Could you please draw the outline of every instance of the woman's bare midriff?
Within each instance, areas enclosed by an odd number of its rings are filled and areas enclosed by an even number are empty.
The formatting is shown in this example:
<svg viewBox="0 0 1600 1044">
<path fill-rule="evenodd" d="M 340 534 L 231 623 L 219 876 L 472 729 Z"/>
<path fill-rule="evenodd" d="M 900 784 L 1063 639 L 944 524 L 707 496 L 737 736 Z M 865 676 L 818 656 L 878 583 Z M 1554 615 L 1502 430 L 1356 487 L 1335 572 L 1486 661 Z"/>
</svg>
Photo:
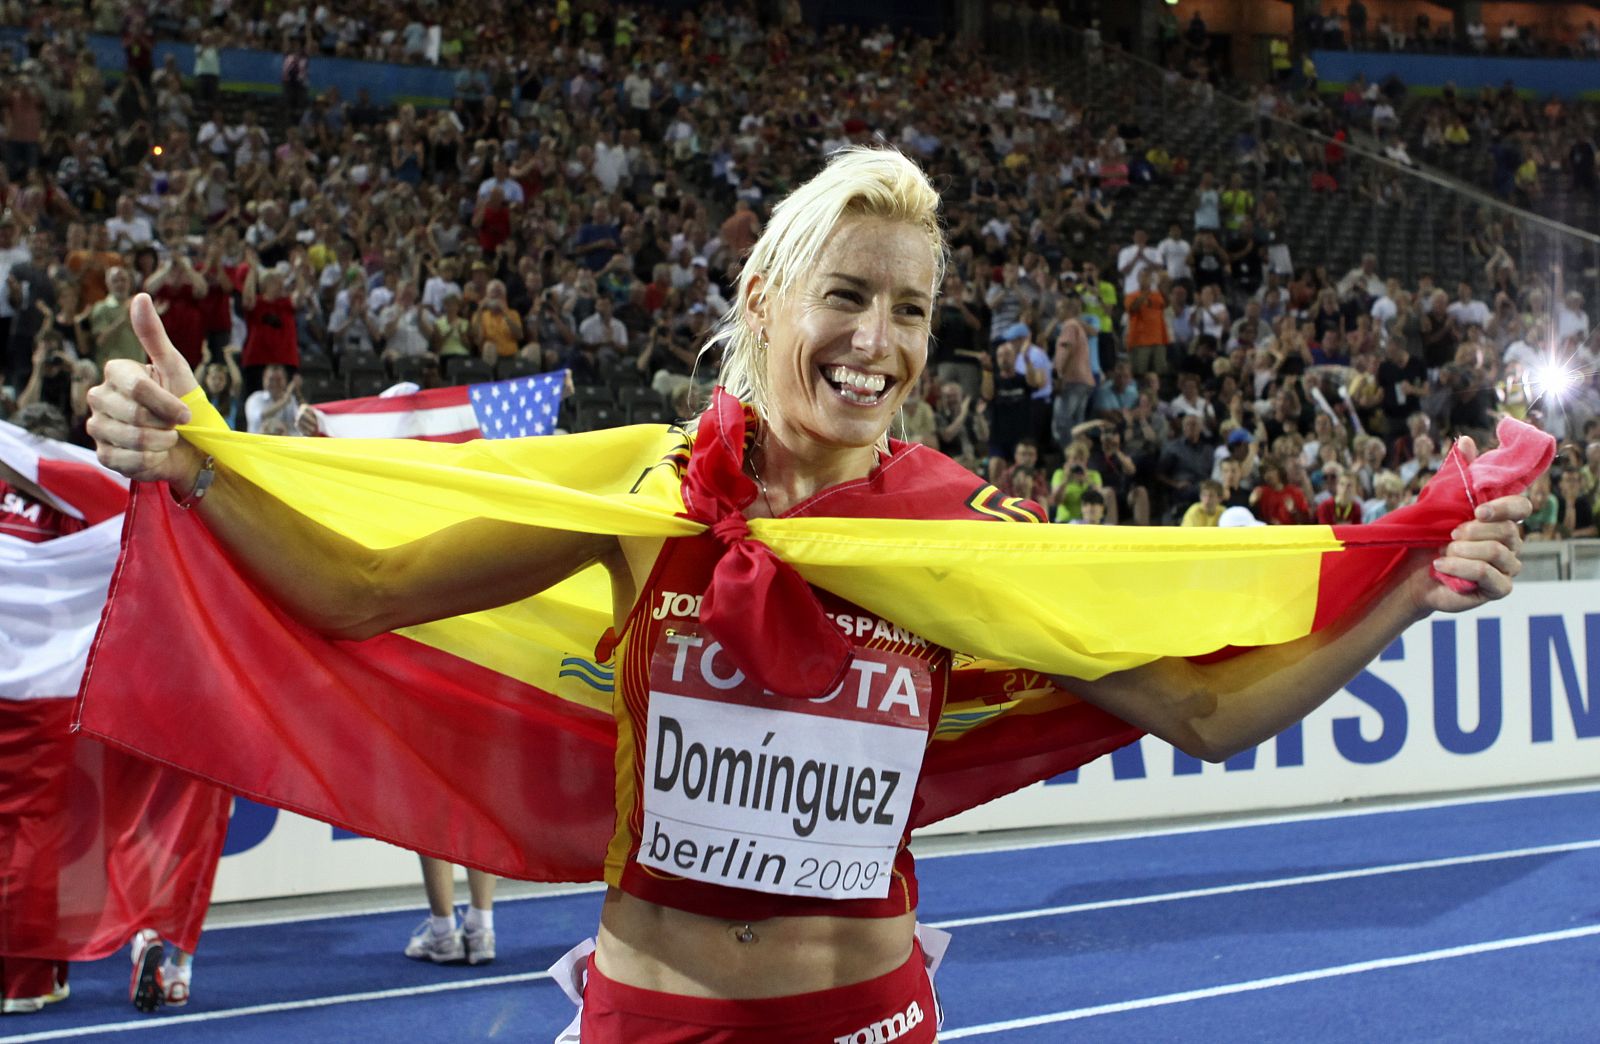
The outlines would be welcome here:
<svg viewBox="0 0 1600 1044">
<path fill-rule="evenodd" d="M 647 902 L 613 888 L 608 891 L 602 913 L 595 959 L 599 971 L 612 980 L 634 987 L 685 996 L 744 999 L 794 995 L 850 985 L 886 974 L 903 965 L 910 955 L 915 926 L 914 912 L 891 918 L 852 918 L 827 916 L 781 917 L 748 923 L 705 917 Z"/>
</svg>

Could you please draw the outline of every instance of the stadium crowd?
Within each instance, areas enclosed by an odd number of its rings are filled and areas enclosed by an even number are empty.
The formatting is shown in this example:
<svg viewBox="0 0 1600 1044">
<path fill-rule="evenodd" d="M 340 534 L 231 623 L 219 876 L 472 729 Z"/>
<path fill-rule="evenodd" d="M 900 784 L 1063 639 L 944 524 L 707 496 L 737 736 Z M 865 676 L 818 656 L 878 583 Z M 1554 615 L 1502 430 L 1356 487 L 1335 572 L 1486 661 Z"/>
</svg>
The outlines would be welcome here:
<svg viewBox="0 0 1600 1044">
<path fill-rule="evenodd" d="M 409 380 L 427 386 L 567 368 L 578 389 L 569 425 L 684 415 L 715 378 L 717 360 L 699 356 L 769 208 L 840 145 L 882 140 L 918 159 L 944 188 L 953 257 L 936 311 L 927 377 L 903 417 L 903 437 L 940 447 L 1011 495 L 1039 500 L 1056 521 L 1091 524 L 1373 522 L 1416 493 L 1458 434 L 1490 443 L 1497 414 L 1530 418 L 1566 441 L 1556 470 L 1534 490 L 1533 537 L 1595 536 L 1600 396 L 1588 381 L 1556 397 L 1531 381 L 1555 348 L 1593 373 L 1583 293 L 1553 274 L 1517 270 L 1513 228 L 1487 228 L 1482 278 L 1443 287 L 1427 272 L 1384 272 L 1372 256 L 1344 272 L 1289 253 L 1285 208 L 1306 205 L 1314 188 L 1279 150 L 1273 189 L 1245 170 L 1197 170 L 1141 126 L 1133 106 L 1098 110 L 1046 80 L 946 39 L 805 24 L 796 2 L 765 23 L 748 2 L 709 3 L 680 16 L 599 0 L 538 6 L 522 21 L 462 5 L 345 5 L 290 9 L 268 22 L 245 3 L 157 3 L 131 10 L 98 2 L 2 10 L 28 30 L 20 52 L 0 51 L 6 175 L 0 182 L 0 344 L 5 345 L 6 410 L 44 401 L 61 410 L 72 439 L 84 444 L 85 393 L 108 358 L 141 357 L 127 320 L 131 294 L 152 293 L 176 346 L 197 366 L 207 392 L 236 426 L 285 435 L 313 426 L 300 406 Z M 425 60 L 430 16 L 443 28 L 441 60 L 460 65 L 451 106 L 428 111 L 304 91 L 305 64 L 324 54 Z M 284 98 L 224 103 L 206 48 L 255 43 L 285 54 Z M 1157 190 L 1192 198 L 1189 221 L 1113 237 Z M 120 33 L 134 76 L 112 77 L 95 68 L 82 39 L 88 29 Z M 195 69 L 149 68 L 155 32 L 201 43 Z"/>
<path fill-rule="evenodd" d="M 1480 9 L 1463 20 L 1432 15 L 1425 9 L 1396 16 L 1384 10 L 1370 10 L 1362 0 L 1350 0 L 1342 10 L 1336 6 L 1308 10 L 1303 17 L 1306 37 L 1311 46 L 1320 48 L 1490 55 L 1565 57 L 1600 57 L 1600 30 L 1592 19 L 1580 26 L 1565 18 L 1552 25 L 1549 18 L 1538 24 L 1525 21 L 1519 24 L 1515 15 L 1508 15 L 1492 24 L 1485 23 Z"/>
</svg>

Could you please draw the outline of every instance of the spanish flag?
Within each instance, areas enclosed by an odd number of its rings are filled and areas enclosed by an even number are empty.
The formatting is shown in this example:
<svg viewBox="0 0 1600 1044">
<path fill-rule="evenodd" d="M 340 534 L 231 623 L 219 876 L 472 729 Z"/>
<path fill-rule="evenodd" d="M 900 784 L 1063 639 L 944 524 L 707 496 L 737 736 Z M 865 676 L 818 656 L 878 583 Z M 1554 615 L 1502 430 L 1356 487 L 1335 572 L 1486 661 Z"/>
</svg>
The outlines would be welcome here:
<svg viewBox="0 0 1600 1044">
<path fill-rule="evenodd" d="M 1004 496 L 933 451 L 897 443 L 870 478 L 828 489 L 782 518 L 745 521 L 740 511 L 757 493 L 741 466 L 755 420 L 747 408 L 720 392 L 694 432 L 649 425 L 575 435 L 459 444 L 261 437 L 227 431 L 195 392 L 184 437 L 227 467 L 312 519 L 372 549 L 394 547 L 477 517 L 591 533 L 670 538 L 711 531 L 726 547 L 702 606 L 701 621 L 749 676 L 777 694 L 802 697 L 828 691 L 850 652 L 807 585 L 828 590 L 959 654 L 951 691 L 925 760 L 913 817 L 922 826 L 1084 763 L 1139 737 L 1140 732 L 1051 684 L 1050 675 L 1090 679 L 1168 656 L 1201 656 L 1295 639 L 1358 607 L 1411 548 L 1442 546 L 1477 503 L 1523 489 L 1552 459 L 1553 440 L 1525 424 L 1502 422 L 1499 448 L 1471 461 L 1456 450 L 1416 503 L 1369 527 L 1265 527 L 1241 530 L 1094 528 L 1045 525 L 1038 506 Z M 138 487 L 127 515 L 122 552 L 79 700 L 83 730 L 256 799 L 423 852 L 519 879 L 597 880 L 615 819 L 610 587 L 604 570 L 595 566 L 526 601 L 350 643 L 314 634 L 256 591 L 197 519 L 176 509 L 163 488 Z"/>
</svg>

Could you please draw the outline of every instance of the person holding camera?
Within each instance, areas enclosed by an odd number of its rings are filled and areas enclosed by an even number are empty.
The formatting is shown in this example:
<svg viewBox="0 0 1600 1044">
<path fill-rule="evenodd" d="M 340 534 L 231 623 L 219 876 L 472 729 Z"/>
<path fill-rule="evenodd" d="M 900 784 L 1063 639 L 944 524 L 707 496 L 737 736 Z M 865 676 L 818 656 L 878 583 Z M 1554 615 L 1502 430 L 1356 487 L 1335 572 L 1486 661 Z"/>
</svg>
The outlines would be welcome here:
<svg viewBox="0 0 1600 1044">
<path fill-rule="evenodd" d="M 306 292 L 292 290 L 285 275 L 275 267 L 262 272 L 259 256 L 253 250 L 249 252 L 248 269 L 241 291 L 241 306 L 245 314 L 247 336 L 241 357 L 247 392 L 253 393 L 262 387 L 264 372 L 269 366 L 280 366 L 290 375 L 297 371 L 300 361 L 296 313 L 300 295 Z"/>
<path fill-rule="evenodd" d="M 677 396 L 693 384 L 693 376 L 698 356 L 697 348 L 690 340 L 688 327 L 674 327 L 663 312 L 653 322 L 647 337 L 645 346 L 637 358 L 636 365 L 639 372 L 649 378 L 651 387 L 667 402 L 675 401 Z M 703 316 L 706 310 L 703 304 L 691 306 L 691 312 Z"/>
<path fill-rule="evenodd" d="M 474 346 L 490 365 L 517 354 L 523 342 L 524 328 L 522 316 L 508 306 L 504 281 L 493 279 L 488 283 L 483 301 L 471 319 L 471 333 Z"/>
</svg>

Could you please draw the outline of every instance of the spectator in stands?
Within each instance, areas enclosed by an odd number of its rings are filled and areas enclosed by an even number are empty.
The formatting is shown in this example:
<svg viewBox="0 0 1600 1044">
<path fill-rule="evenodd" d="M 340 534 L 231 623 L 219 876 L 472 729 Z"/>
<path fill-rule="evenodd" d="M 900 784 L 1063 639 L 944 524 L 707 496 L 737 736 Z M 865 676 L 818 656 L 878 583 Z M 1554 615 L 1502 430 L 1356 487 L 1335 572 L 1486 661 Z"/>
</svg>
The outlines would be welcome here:
<svg viewBox="0 0 1600 1044">
<path fill-rule="evenodd" d="M 1550 498 L 1555 504 L 1553 521 L 1543 528 L 1546 539 L 1569 539 L 1600 536 L 1600 528 L 1596 525 L 1592 497 L 1583 491 L 1581 473 L 1577 467 L 1568 467 L 1561 471 L 1557 484 L 1557 492 Z"/>
<path fill-rule="evenodd" d="M 1483 329 L 1487 327 L 1491 316 L 1488 306 L 1474 297 L 1474 292 L 1471 283 L 1464 280 L 1458 284 L 1457 300 L 1447 306 L 1446 312 L 1455 323 L 1458 331 L 1464 332 L 1469 328 Z"/>
<path fill-rule="evenodd" d="M 1455 320 L 1449 313 L 1449 296 L 1443 289 L 1436 290 L 1429 296 L 1426 309 L 1420 316 L 1420 330 L 1422 358 L 1430 377 L 1453 358 L 1461 337 Z"/>
<path fill-rule="evenodd" d="M 1357 499 L 1356 480 L 1350 474 L 1339 474 L 1333 484 L 1333 496 L 1321 502 L 1316 509 L 1316 520 L 1320 525 L 1339 525 L 1358 524 L 1362 522 L 1363 508 Z"/>
<path fill-rule="evenodd" d="M 1185 284 L 1192 279 L 1189 261 L 1194 247 L 1183 237 L 1181 227 L 1176 221 L 1169 226 L 1167 237 L 1157 244 L 1156 252 L 1164 267 L 1168 278 L 1174 286 Z"/>
<path fill-rule="evenodd" d="M 199 366 L 206 337 L 206 318 L 202 307 L 208 291 L 207 280 L 194 267 L 191 247 L 183 246 L 172 249 L 142 289 L 154 296 L 170 341 L 192 366 Z"/>
<path fill-rule="evenodd" d="M 1083 493 L 1080 504 L 1081 516 L 1072 520 L 1070 524 L 1089 525 L 1113 524 L 1107 516 L 1107 502 L 1101 491 L 1090 489 Z"/>
<path fill-rule="evenodd" d="M 1298 485 L 1285 482 L 1284 466 L 1276 460 L 1268 459 L 1261 465 L 1261 482 L 1250 495 L 1250 508 L 1257 518 L 1269 525 L 1292 525 L 1309 523 L 1312 517 L 1309 505 L 1302 489 Z"/>
<path fill-rule="evenodd" d="M 1033 426 L 1031 397 L 1047 376 L 1028 367 L 1026 359 L 1017 349 L 1031 339 L 1024 323 L 1008 329 L 1006 337 L 996 346 L 993 365 L 985 368 L 983 393 L 988 405 L 988 421 L 989 437 L 987 470 L 992 483 L 1013 456 L 1017 445 L 1022 439 L 1031 437 Z"/>
<path fill-rule="evenodd" d="M 247 333 L 242 355 L 242 367 L 248 392 L 252 393 L 262 385 L 264 368 L 270 365 L 283 367 L 287 373 L 295 374 L 300 364 L 297 311 L 310 292 L 306 287 L 290 289 L 285 273 L 276 268 L 261 272 L 260 259 L 252 254 L 248 260 L 248 270 L 241 288 L 240 305 L 244 315 Z"/>
<path fill-rule="evenodd" d="M 89 328 L 93 343 L 94 362 L 102 371 L 107 361 L 118 358 L 142 361 L 144 356 L 129 323 L 129 305 L 133 291 L 131 275 L 126 268 L 117 265 L 106 273 L 107 294 L 89 310 Z"/>
<path fill-rule="evenodd" d="M 1213 445 L 1207 440 L 1203 423 L 1199 417 L 1191 414 L 1181 418 L 1179 436 L 1167 440 L 1162 447 L 1156 469 L 1156 479 L 1165 492 L 1168 513 L 1177 518 L 1188 505 L 1199 499 L 1199 484 L 1209 480 L 1212 468 Z"/>
<path fill-rule="evenodd" d="M 1224 508 L 1223 500 L 1224 488 L 1222 484 L 1208 478 L 1199 486 L 1199 500 L 1188 507 L 1184 513 L 1180 525 L 1186 527 L 1216 526 Z"/>
<path fill-rule="evenodd" d="M 1233 233 L 1243 227 L 1254 209 L 1256 202 L 1254 194 L 1244 185 L 1244 174 L 1237 172 L 1230 175 L 1228 187 L 1220 194 L 1220 202 L 1224 218 L 1225 229 Z"/>
<path fill-rule="evenodd" d="M 473 315 L 470 332 L 474 346 L 485 361 L 492 366 L 503 360 L 517 355 L 522 349 L 524 341 L 524 326 L 522 316 L 508 306 L 505 283 L 497 278 L 488 282 L 483 300 Z M 609 319 L 611 309 L 610 298 L 601 298 L 599 302 Z M 617 356 L 613 353 L 607 360 L 613 362 Z M 626 338 L 625 330 L 622 335 L 624 345 Z"/>
<path fill-rule="evenodd" d="M 1201 287 L 1198 301 L 1194 315 L 1194 321 L 1200 337 L 1210 337 L 1214 343 L 1221 345 L 1227 341 L 1231 333 L 1231 324 L 1229 311 L 1215 285 L 1208 284 Z"/>
<path fill-rule="evenodd" d="M 1469 47 L 1476 52 L 1482 53 L 1488 49 L 1488 29 L 1480 17 L 1475 17 L 1466 26 L 1466 36 Z"/>
<path fill-rule="evenodd" d="M 1411 457 L 1400 465 L 1399 474 L 1402 481 L 1409 488 L 1414 488 L 1418 479 L 1425 479 L 1439 470 L 1441 462 L 1436 453 L 1436 446 L 1433 439 L 1425 434 L 1414 436 L 1411 446 Z"/>
<path fill-rule="evenodd" d="M 989 440 L 987 420 L 983 409 L 977 403 L 975 394 L 967 392 L 961 382 L 950 380 L 941 385 L 939 399 L 935 407 L 935 418 L 939 450 L 974 471 L 978 471 L 980 451 L 986 448 Z"/>
<path fill-rule="evenodd" d="M 957 273 L 947 274 L 934 323 L 931 347 L 936 375 L 942 378 L 959 380 L 967 396 L 976 396 L 980 387 L 982 370 L 979 360 L 986 355 L 991 325 L 989 307 Z"/>
<path fill-rule="evenodd" d="M 1039 468 L 1039 446 L 1032 438 L 1025 436 L 1018 440 L 1013 450 L 1013 456 L 1009 462 L 996 458 L 991 459 L 989 481 L 1009 495 L 1035 501 L 1043 506 L 1050 502 L 1050 488 Z"/>
<path fill-rule="evenodd" d="M 733 213 L 720 225 L 719 236 L 723 245 L 732 259 L 742 259 L 748 252 L 758 237 L 762 226 L 749 201 L 745 199 L 740 199 L 735 202 Z"/>
<path fill-rule="evenodd" d="M 1578 291 L 1574 290 L 1565 294 L 1560 305 L 1557 306 L 1555 330 L 1557 342 L 1564 347 L 1574 344 L 1583 344 L 1588 340 L 1590 329 L 1590 321 L 1584 309 L 1584 296 Z"/>
<path fill-rule="evenodd" d="M 282 58 L 281 75 L 285 112 L 291 121 L 299 119 L 306 106 L 308 98 L 310 71 L 310 61 L 304 37 L 290 41 Z"/>
<path fill-rule="evenodd" d="M 425 327 L 425 315 L 419 303 L 415 280 L 403 280 L 393 302 L 382 309 L 376 319 L 376 326 L 382 346 L 382 358 L 389 364 L 401 359 L 419 359 L 429 353 L 430 346 Z"/>
<path fill-rule="evenodd" d="M 274 364 L 263 367 L 263 387 L 245 399 L 244 408 L 247 429 L 251 434 L 292 435 L 298 434 L 296 420 L 300 405 L 299 395 L 300 379 L 298 375 L 291 379 L 284 366 Z"/>
<path fill-rule="evenodd" d="M 612 220 L 609 207 L 604 201 L 596 201 L 591 210 L 590 220 L 579 228 L 574 241 L 574 253 L 579 261 L 590 270 L 596 272 L 602 271 L 620 247 L 620 230 Z"/>
<path fill-rule="evenodd" d="M 375 352 L 381 342 L 382 334 L 377 315 L 371 310 L 367 285 L 357 276 L 341 294 L 329 319 L 328 330 L 335 355 Z"/>
<path fill-rule="evenodd" d="M 1127 330 L 1126 340 L 1131 368 L 1135 377 L 1142 377 L 1148 373 L 1163 374 L 1168 371 L 1167 348 L 1170 338 L 1165 315 L 1166 299 L 1156 285 L 1159 269 L 1153 264 L 1139 271 L 1137 284 L 1126 300 Z"/>
<path fill-rule="evenodd" d="M 1048 499 L 1045 503 L 1050 512 L 1051 520 L 1058 523 L 1077 521 L 1082 515 L 1082 498 L 1090 491 L 1103 492 L 1101 474 L 1088 466 L 1090 451 L 1089 442 L 1080 439 L 1071 441 L 1066 447 L 1064 464 L 1055 470 L 1050 481 Z"/>
<path fill-rule="evenodd" d="M 117 198 L 116 213 L 104 222 L 111 246 L 115 249 L 125 251 L 154 241 L 155 236 L 154 229 L 149 219 L 137 211 L 133 196 L 125 193 Z"/>
<path fill-rule="evenodd" d="M 244 380 L 237 363 L 240 350 L 238 345 L 228 344 L 215 353 L 207 346 L 203 351 L 202 362 L 197 371 L 198 380 L 209 401 L 232 429 L 238 430 L 246 424 L 243 408 L 244 398 L 243 394 Z"/>
<path fill-rule="evenodd" d="M 1136 228 L 1133 233 L 1133 242 L 1120 250 L 1117 260 L 1117 268 L 1124 296 L 1138 292 L 1141 287 L 1140 275 L 1145 271 L 1159 272 L 1163 266 L 1162 254 L 1155 248 L 1149 245 L 1146 231 L 1142 228 Z"/>
<path fill-rule="evenodd" d="M 1196 236 L 1193 246 L 1193 260 L 1194 280 L 1197 290 L 1203 294 L 1205 288 L 1221 289 L 1226 286 L 1229 274 L 1229 258 L 1212 231 L 1203 231 Z"/>
<path fill-rule="evenodd" d="M 1377 255 L 1371 252 L 1363 254 L 1359 265 L 1349 270 L 1339 281 L 1336 288 L 1338 298 L 1349 298 L 1357 294 L 1363 295 L 1368 301 L 1375 301 L 1385 296 L 1388 289 L 1386 282 L 1377 272 Z"/>
</svg>

